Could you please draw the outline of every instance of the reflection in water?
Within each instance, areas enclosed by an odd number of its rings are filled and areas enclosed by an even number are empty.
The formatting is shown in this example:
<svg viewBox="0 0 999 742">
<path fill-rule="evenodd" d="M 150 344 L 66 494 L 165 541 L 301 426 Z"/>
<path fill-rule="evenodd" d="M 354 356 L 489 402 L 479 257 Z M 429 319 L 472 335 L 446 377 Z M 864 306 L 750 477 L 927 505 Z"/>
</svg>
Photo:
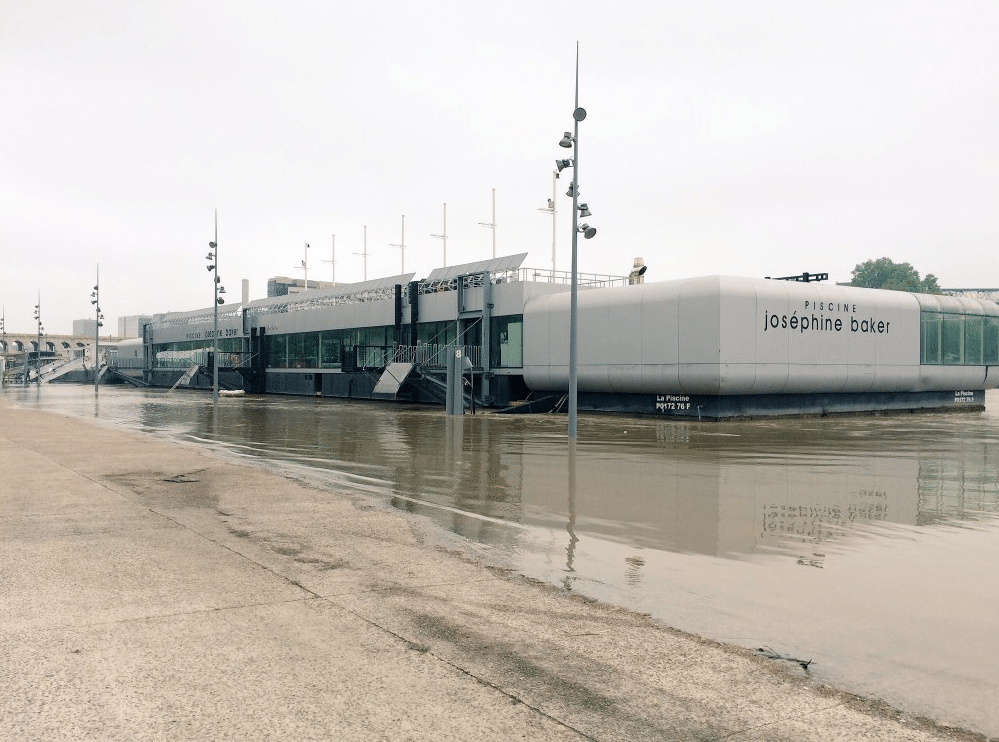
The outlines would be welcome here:
<svg viewBox="0 0 999 742">
<path fill-rule="evenodd" d="M 104 388 L 98 401 L 90 388 L 51 385 L 4 390 L 4 398 L 25 406 L 58 409 L 214 447 L 314 478 L 331 490 L 363 494 L 424 517 L 471 542 L 479 557 L 588 595 L 648 612 L 674 626 L 749 646 L 768 645 L 791 654 L 815 658 L 812 675 L 992 734 L 999 734 L 992 701 L 997 687 L 988 670 L 999 661 L 991 617 L 999 613 L 999 599 L 992 587 L 999 579 L 999 394 L 988 392 L 986 413 L 854 417 L 714 423 L 583 416 L 576 445 L 567 445 L 564 416 L 445 416 L 440 410 L 312 398 L 249 397 L 222 400 L 214 410 L 204 394 Z"/>
</svg>

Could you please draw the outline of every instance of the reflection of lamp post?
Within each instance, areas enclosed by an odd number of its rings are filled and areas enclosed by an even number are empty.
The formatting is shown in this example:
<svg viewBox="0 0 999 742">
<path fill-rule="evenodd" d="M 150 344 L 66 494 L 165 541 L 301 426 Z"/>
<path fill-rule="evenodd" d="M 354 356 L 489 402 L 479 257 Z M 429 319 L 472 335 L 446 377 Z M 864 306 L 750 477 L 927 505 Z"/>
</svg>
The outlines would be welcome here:
<svg viewBox="0 0 999 742">
<path fill-rule="evenodd" d="M 210 250 L 207 257 L 210 262 L 207 268 L 208 272 L 213 272 L 214 298 L 213 308 L 214 312 L 213 333 L 213 394 L 212 399 L 213 405 L 217 405 L 219 388 L 218 375 L 219 371 L 218 354 L 219 350 L 218 337 L 219 332 L 218 325 L 218 306 L 224 303 L 224 299 L 218 295 L 225 293 L 224 286 L 220 286 L 220 279 L 218 275 L 217 242 L 217 208 L 215 214 L 215 225 L 214 240 L 209 243 Z"/>
<path fill-rule="evenodd" d="M 578 307 L 577 241 L 578 233 L 582 232 L 587 240 L 596 235 L 596 229 L 586 224 L 578 225 L 579 215 L 590 216 L 586 204 L 579 205 L 578 200 L 579 193 L 578 174 L 579 165 L 578 140 L 579 122 L 586 118 L 586 111 L 578 105 L 578 80 L 579 58 L 577 41 L 575 87 L 574 132 L 566 132 L 559 143 L 562 148 L 575 148 L 574 158 L 570 161 L 557 160 L 556 164 L 559 170 L 571 165 L 573 169 L 573 181 L 567 193 L 573 200 L 571 264 L 570 310 L 569 354 L 568 433 L 570 440 L 575 440 L 577 430 L 578 364 L 577 348 L 578 342 Z"/>
<path fill-rule="evenodd" d="M 99 394 L 100 359 L 99 352 L 99 330 L 103 326 L 101 321 L 103 317 L 99 303 L 99 265 L 97 271 L 97 280 L 91 295 L 92 299 L 91 303 L 95 306 L 95 350 L 94 354 L 95 368 L 95 394 Z"/>
</svg>

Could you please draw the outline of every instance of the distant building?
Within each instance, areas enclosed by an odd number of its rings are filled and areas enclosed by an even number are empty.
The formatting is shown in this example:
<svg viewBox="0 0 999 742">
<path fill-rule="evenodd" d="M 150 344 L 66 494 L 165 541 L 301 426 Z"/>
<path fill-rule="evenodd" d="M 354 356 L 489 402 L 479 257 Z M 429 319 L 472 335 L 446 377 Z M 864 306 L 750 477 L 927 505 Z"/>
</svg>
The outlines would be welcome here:
<svg viewBox="0 0 999 742">
<path fill-rule="evenodd" d="M 141 338 L 142 326 L 153 321 L 152 315 L 132 315 L 118 317 L 118 337 L 123 339 L 130 338 Z"/>
<path fill-rule="evenodd" d="M 267 285 L 267 297 L 269 298 L 298 293 L 305 291 L 305 283 L 304 279 L 293 278 L 280 276 L 276 276 L 269 279 Z M 329 288 L 333 288 L 336 284 L 332 282 L 318 281 L 310 279 L 308 283 L 309 290 Z"/>
<path fill-rule="evenodd" d="M 72 334 L 75 336 L 94 337 L 96 333 L 96 319 L 79 319 L 73 321 L 73 326 Z"/>
</svg>

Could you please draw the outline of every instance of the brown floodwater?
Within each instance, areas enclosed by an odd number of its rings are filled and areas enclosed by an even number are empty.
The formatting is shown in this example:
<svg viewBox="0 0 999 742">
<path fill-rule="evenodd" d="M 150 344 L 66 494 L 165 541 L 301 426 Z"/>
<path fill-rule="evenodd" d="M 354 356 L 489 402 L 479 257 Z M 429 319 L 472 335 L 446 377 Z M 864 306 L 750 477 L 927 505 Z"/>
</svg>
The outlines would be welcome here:
<svg viewBox="0 0 999 742">
<path fill-rule="evenodd" d="M 323 399 L 267 396 L 220 399 L 215 411 L 206 393 L 103 387 L 96 399 L 91 386 L 5 387 L 3 397 L 19 406 L 58 410 L 204 445 L 313 481 L 332 493 L 345 492 L 413 513 L 449 543 L 490 564 L 499 565 L 591 597 L 648 613 L 668 625 L 708 637 L 813 662 L 806 671 L 818 681 L 884 700 L 904 711 L 996 736 L 999 731 L 999 490 L 999 392 L 986 393 L 986 412 L 814 418 L 706 423 L 639 418 L 580 416 L 577 444 L 568 446 L 565 416 L 444 415 L 443 409 Z"/>
</svg>

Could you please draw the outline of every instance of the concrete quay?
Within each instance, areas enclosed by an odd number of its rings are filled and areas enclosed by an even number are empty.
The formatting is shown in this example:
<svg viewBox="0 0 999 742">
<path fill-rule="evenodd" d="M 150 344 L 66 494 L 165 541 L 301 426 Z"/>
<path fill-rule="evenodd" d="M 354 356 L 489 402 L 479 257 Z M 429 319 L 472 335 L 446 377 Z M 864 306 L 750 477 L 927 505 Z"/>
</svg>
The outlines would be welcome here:
<svg viewBox="0 0 999 742">
<path fill-rule="evenodd" d="M 604 740 L 830 741 L 835 740 L 984 740 L 980 735 L 942 727 L 831 688 L 819 687 L 800 668 L 669 629 L 645 616 L 593 602 L 468 560 L 429 542 L 418 518 L 316 488 L 201 449 L 58 414 L 13 409 L 0 401 L 0 739 L 13 740 Z"/>
</svg>

